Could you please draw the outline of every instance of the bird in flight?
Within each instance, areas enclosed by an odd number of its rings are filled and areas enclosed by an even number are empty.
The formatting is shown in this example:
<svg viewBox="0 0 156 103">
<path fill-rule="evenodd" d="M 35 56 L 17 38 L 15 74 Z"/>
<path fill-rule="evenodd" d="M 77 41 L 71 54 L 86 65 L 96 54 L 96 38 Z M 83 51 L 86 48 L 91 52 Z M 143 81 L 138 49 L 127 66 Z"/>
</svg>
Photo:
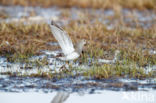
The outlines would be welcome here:
<svg viewBox="0 0 156 103">
<path fill-rule="evenodd" d="M 53 21 L 51 21 L 51 26 L 50 24 L 51 31 L 53 35 L 58 42 L 61 48 L 64 55 L 63 57 L 59 57 L 57 58 L 63 61 L 71 61 L 77 59 L 80 55 L 82 53 L 83 47 L 86 43 L 86 40 L 82 39 L 83 40 L 79 40 L 81 41 L 77 43 L 76 48 L 74 48 L 73 44 L 71 39 L 65 31 Z"/>
</svg>

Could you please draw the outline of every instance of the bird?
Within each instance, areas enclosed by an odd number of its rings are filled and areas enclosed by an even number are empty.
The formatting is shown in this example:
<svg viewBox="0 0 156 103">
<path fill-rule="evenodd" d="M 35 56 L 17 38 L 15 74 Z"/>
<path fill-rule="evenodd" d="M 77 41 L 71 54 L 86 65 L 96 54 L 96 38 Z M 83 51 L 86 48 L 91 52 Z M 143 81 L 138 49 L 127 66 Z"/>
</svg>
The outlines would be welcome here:
<svg viewBox="0 0 156 103">
<path fill-rule="evenodd" d="M 86 44 L 86 40 L 84 39 L 80 40 L 76 45 L 75 47 L 76 47 L 75 49 L 71 39 L 66 31 L 65 31 L 53 21 L 52 20 L 50 25 L 51 31 L 53 35 L 58 42 L 61 48 L 64 55 L 65 56 L 59 57 L 57 58 L 63 61 L 72 61 L 80 57 L 81 54 L 84 46 Z"/>
</svg>

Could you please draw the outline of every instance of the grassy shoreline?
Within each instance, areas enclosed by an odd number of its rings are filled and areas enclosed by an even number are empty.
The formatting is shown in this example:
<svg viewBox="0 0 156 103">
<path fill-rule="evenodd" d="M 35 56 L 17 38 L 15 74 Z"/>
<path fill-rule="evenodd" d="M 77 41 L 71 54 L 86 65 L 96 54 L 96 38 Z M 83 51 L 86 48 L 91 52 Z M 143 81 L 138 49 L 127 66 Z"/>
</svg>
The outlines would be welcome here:
<svg viewBox="0 0 156 103">
<path fill-rule="evenodd" d="M 137 28 L 132 30 L 126 29 L 115 28 L 111 30 L 106 29 L 105 25 L 98 22 L 94 24 L 83 22 L 73 21 L 63 28 L 68 32 L 74 43 L 81 39 L 85 39 L 90 43 L 85 48 L 85 53 L 81 57 L 81 61 L 87 62 L 87 58 L 93 57 L 97 59 L 99 58 L 112 59 L 114 56 L 114 50 L 120 50 L 119 59 L 123 63 L 118 62 L 113 65 L 111 64 L 102 64 L 100 65 L 96 64 L 88 70 L 83 72 L 82 74 L 77 73 L 86 77 L 92 77 L 97 79 L 117 77 L 124 77 L 128 74 L 130 78 L 147 78 L 151 77 L 155 78 L 156 76 L 154 72 L 150 72 L 146 74 L 143 68 L 148 65 L 156 65 L 156 54 L 149 54 L 149 50 L 156 48 L 155 39 L 156 41 L 156 31 L 154 27 L 149 29 Z M 34 55 L 39 55 L 41 50 L 55 50 L 61 48 L 58 46 L 51 46 L 47 44 L 50 42 L 56 42 L 55 38 L 51 34 L 48 24 L 38 24 L 24 25 L 23 23 L 19 23 L 17 26 L 12 23 L 9 24 L 5 23 L 0 23 L 0 41 L 1 39 L 0 46 L 0 55 L 7 57 L 9 61 L 14 62 L 26 62 L 22 60 L 29 58 Z M 45 73 L 40 72 L 39 74 L 33 74 L 32 77 L 44 77 L 53 78 L 58 76 L 58 74 L 54 74 L 49 72 Z M 74 74 L 70 71 L 64 71 L 59 74 L 61 79 L 65 75 L 63 74 L 68 74 L 72 76 Z"/>
</svg>

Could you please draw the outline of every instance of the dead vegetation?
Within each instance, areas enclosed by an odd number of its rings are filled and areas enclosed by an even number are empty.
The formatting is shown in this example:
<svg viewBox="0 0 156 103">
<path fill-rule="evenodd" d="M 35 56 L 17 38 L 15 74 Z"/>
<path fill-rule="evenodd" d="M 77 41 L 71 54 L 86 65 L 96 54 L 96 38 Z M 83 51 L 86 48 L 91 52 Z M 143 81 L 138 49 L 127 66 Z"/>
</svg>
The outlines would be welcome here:
<svg viewBox="0 0 156 103">
<path fill-rule="evenodd" d="M 40 52 L 40 50 L 45 50 L 43 49 L 52 50 L 58 47 L 51 46 L 47 44 L 49 42 L 54 40 L 48 27 L 48 25 L 44 24 L 40 24 L 25 25 L 22 23 L 15 25 L 14 24 L 14 23 L 7 24 L 5 23 L 0 23 L 0 43 L 0 54 L 4 56 L 9 56 L 10 58 L 10 55 L 14 57 L 15 58 L 23 57 L 24 58 L 29 57 L 33 55 L 38 55 Z"/>
<path fill-rule="evenodd" d="M 93 24 L 89 22 L 83 22 L 73 21 L 66 26 L 65 29 L 68 32 L 74 43 L 81 39 L 86 39 L 89 43 L 87 47 L 85 47 L 85 49 L 86 53 L 90 54 L 90 56 L 97 58 L 101 58 L 112 59 L 115 50 L 120 50 L 122 54 L 121 53 L 121 58 L 124 59 L 126 58 L 127 60 L 136 62 L 143 66 L 149 64 L 147 63 L 156 64 L 156 56 L 148 52 L 156 47 L 155 40 L 156 42 L 156 34 L 155 27 L 153 27 L 149 29 L 138 28 L 134 29 L 127 29 L 129 28 L 120 29 L 119 27 L 111 30 L 108 30 L 105 25 L 100 23 L 101 22 L 96 22 Z M 24 55 L 29 57 L 33 55 L 39 55 L 41 50 L 54 50 L 60 48 L 57 46 L 52 46 L 48 45 L 49 42 L 53 42 L 56 41 L 52 35 L 49 26 L 46 24 L 35 24 L 25 25 L 22 23 L 15 25 L 14 24 L 14 23 L 7 24 L 5 23 L 1 23 L 0 26 L 0 45 L 0 54 L 4 56 L 13 55 Z"/>
<path fill-rule="evenodd" d="M 116 10 L 123 8 L 129 8 L 146 9 L 156 9 L 155 4 L 156 6 L 156 1 L 154 0 L 45 0 L 47 1 L 43 0 L 0 0 L 0 4 L 3 5 L 14 5 L 31 6 L 37 6 L 48 7 L 53 6 L 70 7 L 75 6 L 83 8 L 112 8 Z"/>
</svg>

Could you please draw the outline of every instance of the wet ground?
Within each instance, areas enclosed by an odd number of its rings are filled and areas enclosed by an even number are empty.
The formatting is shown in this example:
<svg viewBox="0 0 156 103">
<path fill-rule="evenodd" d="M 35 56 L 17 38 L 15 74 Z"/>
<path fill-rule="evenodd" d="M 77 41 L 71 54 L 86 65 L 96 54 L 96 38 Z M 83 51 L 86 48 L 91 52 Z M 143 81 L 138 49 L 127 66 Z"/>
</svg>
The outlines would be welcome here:
<svg viewBox="0 0 156 103">
<path fill-rule="evenodd" d="M 94 79 L 94 77 L 87 78 L 81 75 L 82 74 L 84 70 L 90 69 L 93 66 L 88 64 L 90 63 L 90 58 L 89 57 L 87 64 L 80 64 L 78 59 L 77 62 L 70 62 L 70 64 L 74 69 L 71 74 L 68 75 L 68 72 L 64 71 L 66 70 L 70 71 L 69 70 L 71 69 L 69 65 L 65 62 L 59 60 L 54 57 L 56 55 L 60 53 L 60 51 L 42 51 L 42 52 L 46 53 L 39 56 L 35 56 L 31 58 L 30 57 L 30 61 L 41 60 L 46 59 L 47 64 L 38 66 L 37 65 L 33 65 L 33 62 L 27 63 L 14 63 L 8 62 L 6 58 L 1 56 L 0 73 L 1 73 L 0 78 L 0 91 L 7 92 L 28 92 L 30 91 L 37 92 L 41 91 L 47 93 L 60 90 L 63 91 L 67 91 L 72 93 L 75 92 L 82 92 L 93 93 L 97 90 L 101 90 L 126 91 L 136 91 L 140 90 L 142 91 L 155 90 L 156 88 L 156 80 L 153 78 L 149 78 L 141 80 L 137 79 L 129 79 L 127 75 L 127 77 L 123 77 L 106 79 Z M 145 69 L 147 73 L 151 71 L 156 71 L 156 70 L 155 66 L 148 66 L 143 69 Z M 106 61 L 102 63 L 113 63 L 119 60 L 111 60 L 99 59 L 104 61 Z M 49 74 L 47 73 L 51 73 L 51 75 L 56 75 L 51 78 L 43 74 Z M 66 73 L 62 76 L 64 77 L 59 76 L 63 70 L 64 72 L 62 73 Z"/>
<path fill-rule="evenodd" d="M 58 21 L 59 24 L 65 25 L 69 23 L 69 21 L 75 20 L 79 20 L 83 18 L 87 20 L 87 19 L 92 21 L 93 22 L 97 21 L 101 22 L 106 25 L 108 29 L 112 29 L 114 28 L 121 22 L 125 23 L 125 26 L 130 26 L 128 27 L 134 28 L 138 26 L 140 26 L 147 29 L 148 28 L 149 28 L 155 23 L 156 19 L 156 15 L 155 11 L 149 10 L 144 11 L 127 9 L 122 9 L 122 10 L 118 12 L 114 11 L 111 9 L 106 10 L 98 9 L 93 9 L 89 8 L 85 9 L 77 8 L 68 8 L 64 9 L 56 7 L 47 8 L 33 7 L 24 7 L 26 8 L 19 6 L 0 6 L 0 15 L 2 15 L 0 20 L 2 22 L 25 22 L 26 24 L 29 23 L 44 23 L 42 22 L 49 23 L 50 21 L 51 20 Z M 122 18 L 123 21 L 119 20 Z"/>
<path fill-rule="evenodd" d="M 65 103 L 76 103 L 82 101 L 82 103 L 88 102 L 93 103 L 97 102 L 97 99 L 101 103 L 104 101 L 110 101 L 110 103 L 116 102 L 121 103 L 144 103 L 156 103 L 156 78 L 149 78 L 141 80 L 137 79 L 131 79 L 127 77 L 121 78 L 114 78 L 98 80 L 98 79 L 89 78 L 87 79 L 82 76 L 75 76 L 73 77 L 69 76 L 65 76 L 65 78 L 57 79 L 59 78 L 53 78 L 51 79 L 43 77 L 29 77 L 29 75 L 34 74 L 45 72 L 45 73 L 52 72 L 52 73 L 59 72 L 61 67 L 65 65 L 66 69 L 70 67 L 64 62 L 58 61 L 54 56 L 61 51 L 52 52 L 48 51 L 41 51 L 45 54 L 39 56 L 35 56 L 29 59 L 41 61 L 44 57 L 48 63 L 48 64 L 44 66 L 37 66 L 30 63 L 12 63 L 7 61 L 7 58 L 3 57 L 0 57 L 0 99 L 1 103 L 8 103 L 12 102 L 20 103 L 27 102 L 50 103 L 53 99 L 56 94 L 61 94 L 57 91 L 62 91 L 65 96 L 69 97 Z M 86 19 L 86 15 L 89 15 L 92 22 L 94 22 L 95 18 L 100 22 L 106 24 L 108 29 L 115 28 L 119 21 L 121 22 L 118 17 L 113 10 L 109 9 L 108 10 L 94 9 L 81 9 L 79 8 L 63 9 L 56 7 L 47 8 L 33 7 L 28 7 L 24 8 L 20 6 L 6 7 L 8 6 L 0 6 L 0 22 L 24 22 L 25 24 L 34 23 L 48 23 L 52 19 L 56 21 L 62 25 L 66 25 L 73 20 L 79 20 L 79 17 Z M 124 23 L 130 27 L 130 28 L 134 28 L 138 25 L 146 29 L 150 28 L 154 24 L 156 20 L 156 15 L 155 11 L 150 10 L 144 11 L 124 9 L 121 12 L 123 16 Z M 77 62 L 72 64 L 73 67 L 78 67 L 82 69 L 89 69 L 91 64 L 81 64 Z M 152 71 L 156 71 L 156 66 L 149 65 L 144 68 L 147 72 Z M 99 59 L 99 62 L 102 61 L 105 63 L 115 63 L 118 57 L 114 57 L 114 59 L 110 60 L 104 60 Z M 150 50 L 150 54 L 156 55 L 155 51 Z M 59 45 L 56 43 L 48 43 L 51 45 Z M 88 57 L 88 63 L 92 60 Z M 124 97 L 125 95 L 130 97 Z M 135 94 L 136 98 L 133 96 Z M 135 19 L 131 17 L 135 17 Z"/>
</svg>

